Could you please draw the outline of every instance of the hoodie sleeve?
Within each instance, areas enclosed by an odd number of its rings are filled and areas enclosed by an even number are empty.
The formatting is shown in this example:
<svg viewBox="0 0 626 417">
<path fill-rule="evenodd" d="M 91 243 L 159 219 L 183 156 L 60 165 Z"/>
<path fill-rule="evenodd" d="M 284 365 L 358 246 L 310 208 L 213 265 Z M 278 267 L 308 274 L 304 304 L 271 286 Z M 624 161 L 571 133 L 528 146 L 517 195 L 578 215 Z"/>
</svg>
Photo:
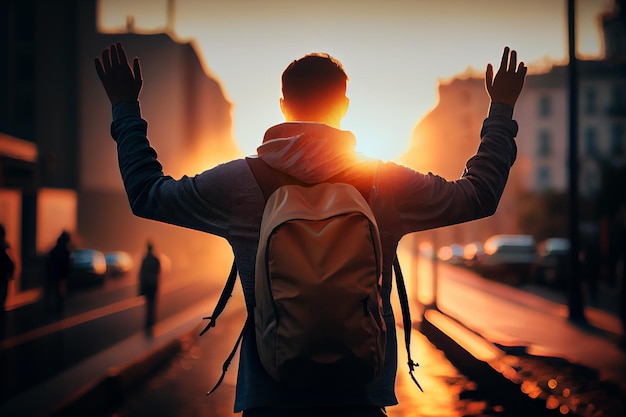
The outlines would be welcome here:
<svg viewBox="0 0 626 417">
<path fill-rule="evenodd" d="M 227 191 L 216 187 L 203 186 L 201 195 L 196 182 L 220 184 L 224 182 L 211 180 L 220 174 L 221 170 L 213 169 L 193 177 L 184 176 L 178 180 L 164 174 L 156 152 L 150 145 L 147 135 L 147 122 L 141 118 L 139 102 L 124 102 L 116 104 L 113 108 L 113 120 L 111 126 L 111 134 L 117 145 L 119 167 L 132 212 L 137 216 L 198 230 L 204 231 L 224 237 L 228 234 L 229 202 Z"/>
<path fill-rule="evenodd" d="M 483 218 L 494 214 L 505 187 L 510 169 L 516 158 L 517 148 L 514 139 L 518 130 L 518 125 L 512 118 L 513 109 L 507 105 L 499 103 L 491 103 L 488 117 L 484 120 L 481 132 L 481 140 L 477 153 L 468 160 L 462 177 L 452 182 L 431 173 L 423 174 L 404 167 L 397 166 L 388 172 L 387 178 L 388 186 L 393 189 L 394 198 L 402 230 L 399 233 L 404 234 Z"/>
</svg>

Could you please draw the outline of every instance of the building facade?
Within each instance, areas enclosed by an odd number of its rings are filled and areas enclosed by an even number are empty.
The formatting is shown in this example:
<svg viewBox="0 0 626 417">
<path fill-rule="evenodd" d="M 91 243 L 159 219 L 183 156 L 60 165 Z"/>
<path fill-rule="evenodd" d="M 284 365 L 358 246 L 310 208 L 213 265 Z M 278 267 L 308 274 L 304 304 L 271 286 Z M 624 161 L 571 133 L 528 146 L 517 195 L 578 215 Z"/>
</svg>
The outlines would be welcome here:
<svg viewBox="0 0 626 417">
<path fill-rule="evenodd" d="M 0 3 L 0 59 L 8 64 L 0 67 L 0 222 L 5 223 L 11 246 L 16 249 L 23 271 L 14 288 L 17 292 L 39 286 L 41 259 L 54 243 L 61 231 L 68 230 L 74 235 L 76 245 L 90 247 L 104 251 L 125 250 L 134 253 L 143 250 L 146 237 L 161 238 L 176 249 L 176 240 L 189 238 L 184 233 L 134 217 L 130 211 L 118 170 L 115 144 L 110 137 L 111 108 L 93 67 L 94 57 L 113 42 L 123 41 L 130 56 L 141 56 L 145 89 L 141 97 L 143 114 L 150 122 L 150 140 L 160 152 L 160 158 L 171 176 L 192 175 L 241 154 L 232 136 L 231 105 L 217 79 L 213 77 L 192 43 L 179 40 L 165 29 L 157 33 L 137 33 L 130 18 L 128 27 L 121 33 L 102 33 L 98 30 L 97 0 L 7 0 Z M 14 152 L 28 148 L 28 155 Z"/>
<path fill-rule="evenodd" d="M 518 157 L 512 169 L 508 184 L 496 214 L 491 218 L 447 228 L 440 232 L 441 244 L 462 243 L 480 240 L 497 233 L 520 233 L 520 226 L 515 220 L 521 194 L 547 192 L 565 193 L 568 188 L 569 169 L 568 164 L 569 135 L 568 128 L 568 67 L 557 64 L 544 73 L 528 75 L 521 95 L 516 105 L 514 117 L 520 125 L 517 137 Z M 601 17 L 601 26 L 606 54 L 600 59 L 578 61 L 579 110 L 578 114 L 579 190 L 582 196 L 593 197 L 599 192 L 606 178 L 602 178 L 602 166 L 625 167 L 626 161 L 626 0 L 617 0 L 613 12 Z M 439 85 L 439 100 L 435 108 L 415 126 L 410 147 L 400 162 L 424 172 L 436 172 L 450 180 L 460 176 L 459 168 L 475 151 L 478 144 L 477 134 L 489 103 L 482 78 L 472 74 L 454 78 Z M 625 193 L 623 188 L 616 193 Z"/>
</svg>

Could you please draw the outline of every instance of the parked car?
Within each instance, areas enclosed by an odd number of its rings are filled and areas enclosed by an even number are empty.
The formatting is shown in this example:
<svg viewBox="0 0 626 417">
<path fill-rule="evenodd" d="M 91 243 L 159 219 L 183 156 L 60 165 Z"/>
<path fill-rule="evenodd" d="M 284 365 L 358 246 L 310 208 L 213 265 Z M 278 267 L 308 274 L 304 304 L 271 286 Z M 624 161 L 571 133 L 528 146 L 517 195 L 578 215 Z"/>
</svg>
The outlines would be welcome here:
<svg viewBox="0 0 626 417">
<path fill-rule="evenodd" d="M 70 289 L 93 285 L 103 284 L 105 279 L 106 267 L 106 261 L 103 253 L 94 249 L 84 248 L 74 249 L 71 253 L 71 261 L 72 269 L 68 279 L 68 286 Z"/>
<path fill-rule="evenodd" d="M 477 267 L 483 275 L 505 281 L 515 283 L 523 282 L 528 280 L 532 269 L 536 259 L 536 241 L 531 235 L 525 235 L 499 234 L 491 237 L 484 242 L 484 254 L 477 258 Z"/>
<path fill-rule="evenodd" d="M 555 237 L 546 239 L 540 242 L 537 246 L 537 255 L 535 265 L 535 278 L 537 282 L 546 284 L 552 286 L 561 286 L 565 284 L 566 278 L 565 276 L 566 266 L 570 248 L 570 241 L 566 238 Z"/>
<path fill-rule="evenodd" d="M 106 273 L 111 275 L 116 276 L 122 275 L 128 272 L 133 268 L 134 264 L 133 258 L 129 253 L 122 251 L 114 251 L 112 252 L 108 252 L 104 254 L 105 259 L 106 263 Z"/>
</svg>

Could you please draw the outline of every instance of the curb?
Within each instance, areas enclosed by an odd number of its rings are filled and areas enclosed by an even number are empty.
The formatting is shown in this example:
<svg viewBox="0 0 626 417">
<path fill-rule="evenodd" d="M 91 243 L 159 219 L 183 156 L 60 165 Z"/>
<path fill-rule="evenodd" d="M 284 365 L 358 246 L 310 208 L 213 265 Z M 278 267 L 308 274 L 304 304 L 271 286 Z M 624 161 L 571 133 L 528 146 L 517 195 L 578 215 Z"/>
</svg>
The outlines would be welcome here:
<svg viewBox="0 0 626 417">
<path fill-rule="evenodd" d="M 188 340 L 197 334 L 197 328 L 193 329 L 165 343 L 142 356 L 124 365 L 109 368 L 105 375 L 79 390 L 52 410 L 47 416 L 52 417 L 83 417 L 87 415 L 95 416 L 108 414 L 107 411 L 113 412 L 117 408 L 124 403 L 126 399 L 138 386 L 168 363 L 181 352 L 186 345 Z"/>
<path fill-rule="evenodd" d="M 422 320 L 420 331 L 438 348 L 442 350 L 453 365 L 461 372 L 477 383 L 480 389 L 490 393 L 504 405 L 528 415 L 545 416 L 563 416 L 558 406 L 552 405 L 548 408 L 548 395 L 544 392 L 533 391 L 526 394 L 524 384 L 529 382 L 534 386 L 537 381 L 526 381 L 523 375 L 519 373 L 515 366 L 515 358 L 511 356 L 491 342 L 466 327 L 461 323 L 453 318 L 433 309 L 425 310 Z M 581 417 L 570 410 L 567 416 L 574 417 Z"/>
</svg>

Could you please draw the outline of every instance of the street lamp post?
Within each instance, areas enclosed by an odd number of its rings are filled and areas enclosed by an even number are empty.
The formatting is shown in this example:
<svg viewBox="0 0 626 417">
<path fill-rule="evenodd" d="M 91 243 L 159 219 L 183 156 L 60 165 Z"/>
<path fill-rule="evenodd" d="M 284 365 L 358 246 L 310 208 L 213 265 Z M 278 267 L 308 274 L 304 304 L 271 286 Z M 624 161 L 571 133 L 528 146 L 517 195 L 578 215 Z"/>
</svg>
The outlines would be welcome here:
<svg viewBox="0 0 626 417">
<path fill-rule="evenodd" d="M 585 322 L 584 310 L 581 287 L 579 254 L 580 250 L 578 196 L 578 80 L 576 50 L 575 13 L 575 0 L 567 0 L 568 26 L 568 44 L 569 62 L 568 67 L 569 101 L 569 150 L 568 154 L 569 170 L 569 231 L 570 241 L 568 297 L 569 319 L 572 321 Z"/>
<path fill-rule="evenodd" d="M 437 300 L 439 273 L 438 256 L 437 252 L 438 244 L 438 232 L 436 228 L 432 230 L 433 235 L 433 239 L 432 264 L 432 298 L 430 304 L 426 307 L 434 309 L 438 309 Z"/>
</svg>

